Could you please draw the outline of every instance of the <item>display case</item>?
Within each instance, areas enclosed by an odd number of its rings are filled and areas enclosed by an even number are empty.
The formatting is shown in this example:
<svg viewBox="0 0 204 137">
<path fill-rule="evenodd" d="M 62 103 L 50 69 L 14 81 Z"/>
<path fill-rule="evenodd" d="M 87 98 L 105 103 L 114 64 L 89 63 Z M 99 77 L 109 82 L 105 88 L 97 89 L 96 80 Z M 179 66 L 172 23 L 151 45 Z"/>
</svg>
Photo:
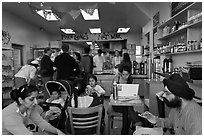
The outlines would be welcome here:
<svg viewBox="0 0 204 137">
<path fill-rule="evenodd" d="M 14 49 L 10 48 L 3 47 L 2 50 L 2 96 L 3 102 L 2 107 L 4 107 L 9 104 L 10 101 L 11 103 L 10 93 L 14 87 L 14 67 L 13 54 L 13 50 Z"/>
</svg>

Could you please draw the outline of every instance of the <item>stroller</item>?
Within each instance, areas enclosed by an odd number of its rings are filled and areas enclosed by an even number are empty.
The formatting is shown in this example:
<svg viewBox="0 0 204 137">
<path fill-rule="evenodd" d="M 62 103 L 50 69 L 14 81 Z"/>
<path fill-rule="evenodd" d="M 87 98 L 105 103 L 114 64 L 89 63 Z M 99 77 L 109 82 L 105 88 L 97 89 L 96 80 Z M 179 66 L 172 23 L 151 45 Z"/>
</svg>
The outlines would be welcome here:
<svg viewBox="0 0 204 137">
<path fill-rule="evenodd" d="M 49 81 L 45 84 L 45 88 L 49 96 L 50 97 L 53 91 L 60 91 L 61 93 L 61 98 L 63 98 L 65 102 L 64 101 L 64 105 L 62 108 L 61 104 L 57 103 L 53 103 L 43 102 L 41 105 L 44 111 L 45 112 L 50 111 L 48 110 L 52 107 L 56 107 L 60 109 L 61 111 L 59 116 L 54 120 L 48 120 L 49 123 L 55 127 L 59 129 L 63 129 L 65 128 L 65 124 L 66 118 L 65 109 L 67 108 L 68 102 L 70 98 L 71 94 L 71 86 L 68 81 L 64 80 L 61 80 L 57 81 Z"/>
</svg>

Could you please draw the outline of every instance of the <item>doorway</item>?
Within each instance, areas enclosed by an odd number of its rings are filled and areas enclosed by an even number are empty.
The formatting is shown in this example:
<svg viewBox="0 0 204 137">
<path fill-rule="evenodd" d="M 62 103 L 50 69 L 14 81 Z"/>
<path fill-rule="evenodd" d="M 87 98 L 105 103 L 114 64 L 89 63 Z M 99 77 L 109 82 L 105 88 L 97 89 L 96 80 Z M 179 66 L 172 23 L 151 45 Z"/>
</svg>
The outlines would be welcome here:
<svg viewBox="0 0 204 137">
<path fill-rule="evenodd" d="M 23 46 L 25 45 L 21 45 L 12 43 L 12 47 L 14 50 L 13 58 L 14 60 L 14 74 L 16 74 L 23 64 Z"/>
</svg>

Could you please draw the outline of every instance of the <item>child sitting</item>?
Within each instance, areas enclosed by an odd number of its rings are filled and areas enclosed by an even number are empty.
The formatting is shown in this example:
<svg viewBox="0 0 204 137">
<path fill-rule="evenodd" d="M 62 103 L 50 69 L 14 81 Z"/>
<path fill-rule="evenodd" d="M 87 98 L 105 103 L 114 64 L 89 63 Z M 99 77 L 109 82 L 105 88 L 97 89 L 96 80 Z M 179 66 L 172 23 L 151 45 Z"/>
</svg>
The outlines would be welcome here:
<svg viewBox="0 0 204 137">
<path fill-rule="evenodd" d="M 58 107 L 54 106 L 50 106 L 48 111 L 46 111 L 45 116 L 45 117 L 49 122 L 49 123 L 53 124 L 51 123 L 55 124 L 53 123 L 57 124 L 55 122 L 60 115 L 61 113 L 61 109 Z M 63 107 L 64 107 L 65 102 L 63 98 L 61 96 L 61 92 L 59 91 L 52 91 L 51 96 L 51 97 L 46 100 L 46 102 L 51 103 L 60 104 L 62 108 Z"/>
<path fill-rule="evenodd" d="M 88 85 L 86 87 L 86 93 L 89 95 L 93 95 L 93 97 L 95 93 L 98 97 L 102 97 L 100 96 L 105 94 L 105 90 L 99 85 L 97 83 L 97 77 L 94 75 L 90 75 L 88 78 Z"/>
</svg>

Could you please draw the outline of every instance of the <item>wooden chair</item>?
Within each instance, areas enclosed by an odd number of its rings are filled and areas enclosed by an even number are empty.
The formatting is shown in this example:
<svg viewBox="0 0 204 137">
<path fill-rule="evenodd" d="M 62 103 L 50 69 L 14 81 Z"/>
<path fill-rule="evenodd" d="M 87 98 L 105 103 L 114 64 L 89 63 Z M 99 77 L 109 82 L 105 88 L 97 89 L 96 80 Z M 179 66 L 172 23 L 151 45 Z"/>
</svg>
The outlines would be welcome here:
<svg viewBox="0 0 204 137">
<path fill-rule="evenodd" d="M 102 112 L 102 105 L 98 105 L 98 106 L 87 108 L 78 108 L 68 107 L 68 109 L 66 110 L 68 117 L 68 118 L 70 125 L 66 125 L 71 127 L 71 134 L 75 135 L 76 134 L 95 134 L 99 135 L 100 133 L 101 122 Z"/>
</svg>

